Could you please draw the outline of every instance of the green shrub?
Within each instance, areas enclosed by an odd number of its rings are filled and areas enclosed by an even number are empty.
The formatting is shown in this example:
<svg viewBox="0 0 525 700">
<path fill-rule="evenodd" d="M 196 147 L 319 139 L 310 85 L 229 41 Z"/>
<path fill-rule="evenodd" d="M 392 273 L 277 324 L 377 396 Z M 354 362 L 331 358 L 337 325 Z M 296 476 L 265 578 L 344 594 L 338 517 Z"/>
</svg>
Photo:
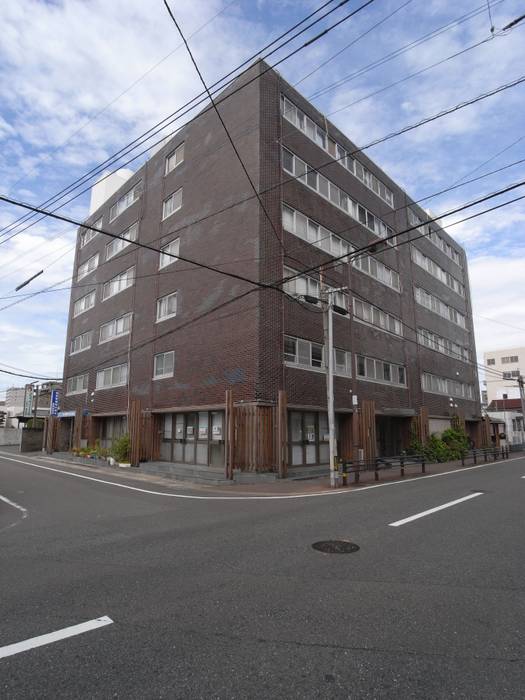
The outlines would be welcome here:
<svg viewBox="0 0 525 700">
<path fill-rule="evenodd" d="M 446 445 L 449 451 L 450 456 L 450 460 L 459 459 L 469 450 L 469 440 L 464 431 L 459 428 L 450 428 L 442 432 L 442 440 Z"/>
<path fill-rule="evenodd" d="M 130 460 L 130 439 L 128 434 L 125 434 L 113 442 L 111 453 L 115 460 L 120 463 L 128 463 Z"/>
</svg>

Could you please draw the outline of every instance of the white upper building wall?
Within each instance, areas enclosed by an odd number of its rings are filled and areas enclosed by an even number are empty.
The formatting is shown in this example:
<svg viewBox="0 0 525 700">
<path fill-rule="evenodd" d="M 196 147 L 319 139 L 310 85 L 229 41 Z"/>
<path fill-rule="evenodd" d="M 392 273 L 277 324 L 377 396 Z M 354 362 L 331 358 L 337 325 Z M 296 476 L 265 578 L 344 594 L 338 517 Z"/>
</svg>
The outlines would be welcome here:
<svg viewBox="0 0 525 700">
<path fill-rule="evenodd" d="M 485 372 L 485 378 L 488 404 L 494 400 L 503 399 L 505 394 L 509 399 L 514 398 L 519 398 L 520 394 L 517 380 L 518 374 L 525 375 L 525 347 L 518 347 L 494 350 L 484 352 L 484 365 L 488 368 Z M 505 372 L 509 374 L 510 379 L 505 379 L 500 375 Z"/>
<path fill-rule="evenodd" d="M 91 195 L 89 211 L 90 216 L 110 198 L 135 172 L 129 169 L 121 169 L 107 176 L 108 172 L 104 173 L 91 189 Z"/>
</svg>

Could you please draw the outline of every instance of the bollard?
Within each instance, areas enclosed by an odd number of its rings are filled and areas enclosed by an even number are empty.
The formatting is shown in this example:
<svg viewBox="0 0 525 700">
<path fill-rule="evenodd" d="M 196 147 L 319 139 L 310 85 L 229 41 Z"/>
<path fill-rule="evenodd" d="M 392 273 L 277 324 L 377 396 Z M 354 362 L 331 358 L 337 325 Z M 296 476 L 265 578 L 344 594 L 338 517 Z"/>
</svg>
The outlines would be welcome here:
<svg viewBox="0 0 525 700">
<path fill-rule="evenodd" d="M 465 455 L 463 451 L 461 455 L 461 460 L 462 466 L 465 466 Z"/>
<path fill-rule="evenodd" d="M 405 475 L 404 462 L 404 458 L 402 455 L 400 459 L 401 473 L 401 477 L 404 477 Z"/>
<path fill-rule="evenodd" d="M 487 453 L 487 449 L 484 450 L 484 454 L 485 464 L 488 460 Z"/>
<path fill-rule="evenodd" d="M 425 461 L 423 459 L 422 464 L 422 472 L 423 474 L 426 473 L 425 465 Z"/>
<path fill-rule="evenodd" d="M 477 463 L 477 454 L 475 450 L 473 450 L 473 462 L 475 466 Z"/>
</svg>

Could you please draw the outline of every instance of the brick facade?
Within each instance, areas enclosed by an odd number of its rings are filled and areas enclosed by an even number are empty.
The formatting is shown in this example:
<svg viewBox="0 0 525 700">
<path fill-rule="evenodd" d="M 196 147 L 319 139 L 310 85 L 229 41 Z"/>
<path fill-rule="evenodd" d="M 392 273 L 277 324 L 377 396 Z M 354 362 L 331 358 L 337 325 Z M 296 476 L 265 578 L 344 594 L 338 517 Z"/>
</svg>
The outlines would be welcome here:
<svg viewBox="0 0 525 700">
<path fill-rule="evenodd" d="M 63 410 L 78 410 L 92 417 L 128 414 L 130 401 L 137 401 L 145 415 L 224 409 L 226 391 L 232 389 L 235 403 L 276 406 L 279 391 L 285 390 L 289 409 L 322 411 L 326 408 L 325 373 L 287 366 L 283 360 L 284 334 L 323 344 L 322 315 L 318 308 L 293 300 L 277 291 L 263 290 L 180 260 L 159 271 L 159 254 L 130 245 L 112 259 L 105 261 L 106 236 L 99 234 L 76 252 L 75 269 L 98 251 L 99 267 L 79 282 L 72 290 L 64 371 L 64 378 L 89 372 L 88 392 L 64 397 Z M 297 271 L 332 260 L 331 256 L 282 228 L 281 216 L 282 201 L 313 219 L 359 248 L 379 239 L 370 231 L 297 180 L 290 182 L 281 164 L 281 144 L 315 168 L 324 165 L 331 156 L 280 115 L 281 92 L 349 151 L 356 147 L 273 70 L 252 81 L 266 66 L 259 61 L 242 78 L 248 85 L 224 101 L 219 108 L 273 224 L 261 209 L 213 110 L 204 111 L 161 148 L 87 221 L 91 224 L 102 216 L 102 229 L 119 234 L 138 220 L 139 241 L 158 248 L 180 236 L 180 255 L 265 283 L 282 279 L 284 265 Z M 404 337 L 399 337 L 349 317 L 334 317 L 334 346 L 352 352 L 352 377 L 335 377 L 335 409 L 348 416 L 353 411 L 352 394 L 361 401 L 374 401 L 376 414 L 408 416 L 426 407 L 430 416 L 450 417 L 449 396 L 422 392 L 421 373 L 426 372 L 475 385 L 475 400 L 456 399 L 457 412 L 472 421 L 480 419 L 476 367 L 419 345 L 411 328 L 423 327 L 470 348 L 472 359 L 476 359 L 465 253 L 443 230 L 439 234 L 460 252 L 463 270 L 426 238 L 414 244 L 440 266 L 462 280 L 466 287 L 465 299 L 412 262 L 409 244 L 378 253 L 376 258 L 400 274 L 401 294 L 345 263 L 325 273 L 325 282 L 333 286 L 348 286 L 350 299 L 354 294 L 397 316 L 404 322 Z M 321 169 L 324 175 L 398 232 L 409 227 L 405 204 L 425 219 L 426 213 L 408 200 L 407 195 L 363 153 L 358 160 L 394 192 L 394 209 L 337 162 Z M 407 388 L 403 388 L 356 378 L 356 353 L 406 366 Z M 468 317 L 466 331 L 415 303 L 413 285 L 424 288 Z M 129 362 L 129 388 L 95 389 L 97 369 Z M 133 313 L 131 334 L 99 345 L 99 325 L 128 312 Z M 102 302 L 102 284 L 131 266 L 135 267 L 135 284 Z M 171 379 L 153 380 L 153 355 L 175 350 L 175 372 Z M 142 196 L 110 224 L 110 207 L 138 181 L 142 181 Z M 156 323 L 156 299 L 174 291 L 178 292 L 176 317 Z M 162 222 L 162 201 L 182 186 L 182 208 Z M 87 330 L 94 331 L 91 349 L 69 356 L 70 339 Z M 96 289 L 96 306 L 73 319 L 74 301 Z M 166 176 L 165 158 L 177 145 L 184 142 L 184 161 Z"/>
</svg>

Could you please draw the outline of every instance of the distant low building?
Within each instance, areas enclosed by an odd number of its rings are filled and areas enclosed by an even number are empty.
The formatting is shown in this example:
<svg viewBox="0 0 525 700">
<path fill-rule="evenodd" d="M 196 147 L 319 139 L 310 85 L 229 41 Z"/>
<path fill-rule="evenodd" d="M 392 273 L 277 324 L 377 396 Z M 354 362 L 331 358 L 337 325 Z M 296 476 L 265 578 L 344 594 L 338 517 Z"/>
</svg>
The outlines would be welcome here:
<svg viewBox="0 0 525 700">
<path fill-rule="evenodd" d="M 522 411 L 521 400 L 514 398 L 509 398 L 491 401 L 487 409 L 487 414 L 490 418 L 492 422 L 496 421 L 504 426 L 503 432 L 506 436 L 500 440 L 504 443 L 511 445 L 519 445 L 525 444 L 525 432 L 524 419 Z"/>
<path fill-rule="evenodd" d="M 510 399 L 515 399 L 520 397 L 518 382 L 517 381 L 521 373 L 525 374 L 525 347 L 517 347 L 504 349 L 488 351 L 484 352 L 484 364 L 488 369 L 485 373 L 485 383 L 487 403 L 504 398 L 504 394 Z"/>
</svg>

